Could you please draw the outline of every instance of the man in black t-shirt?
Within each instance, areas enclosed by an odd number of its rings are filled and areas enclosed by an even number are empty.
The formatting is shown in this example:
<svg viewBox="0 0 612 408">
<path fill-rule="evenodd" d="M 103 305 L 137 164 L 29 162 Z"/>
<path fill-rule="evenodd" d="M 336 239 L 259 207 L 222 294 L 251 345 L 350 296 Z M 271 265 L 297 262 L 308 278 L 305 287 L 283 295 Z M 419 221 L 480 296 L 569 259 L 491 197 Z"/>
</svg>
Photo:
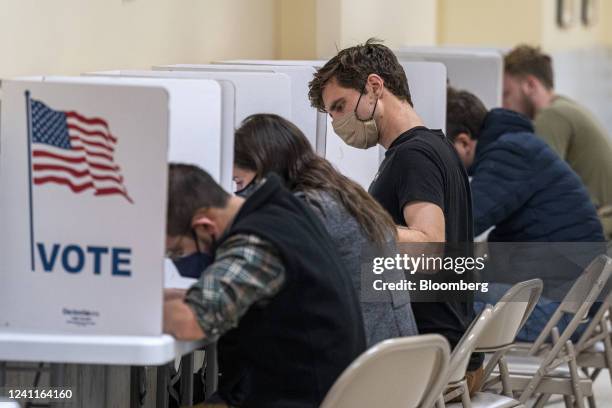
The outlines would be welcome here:
<svg viewBox="0 0 612 408">
<path fill-rule="evenodd" d="M 313 106 L 331 115 L 335 132 L 350 146 L 366 149 L 380 144 L 388 151 L 370 188 L 370 192 L 391 215 L 398 226 L 398 243 L 423 242 L 446 242 L 450 244 L 473 243 L 472 203 L 468 176 L 454 148 L 441 131 L 428 129 L 414 110 L 405 73 L 392 51 L 376 41 L 368 40 L 366 44 L 344 49 L 318 70 L 310 84 L 309 97 Z M 449 301 L 436 303 L 412 303 L 420 333 L 438 333 L 446 337 L 454 348 L 474 317 L 472 302 Z M 482 377 L 482 356 L 474 353 L 468 368 L 468 379 L 471 393 Z"/>
</svg>

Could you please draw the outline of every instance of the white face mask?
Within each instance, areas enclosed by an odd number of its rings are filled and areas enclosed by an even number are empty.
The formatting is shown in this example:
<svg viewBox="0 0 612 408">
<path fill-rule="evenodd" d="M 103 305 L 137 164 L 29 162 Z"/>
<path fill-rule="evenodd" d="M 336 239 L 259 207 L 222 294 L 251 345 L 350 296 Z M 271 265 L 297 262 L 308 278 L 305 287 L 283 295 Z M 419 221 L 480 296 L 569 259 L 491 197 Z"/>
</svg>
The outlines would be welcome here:
<svg viewBox="0 0 612 408">
<path fill-rule="evenodd" d="M 356 112 L 363 93 L 362 91 L 354 111 L 332 121 L 332 125 L 336 134 L 348 145 L 356 148 L 367 149 L 374 146 L 378 143 L 378 131 L 374 116 L 378 100 L 376 100 L 370 119 L 364 120 L 358 119 Z"/>
</svg>

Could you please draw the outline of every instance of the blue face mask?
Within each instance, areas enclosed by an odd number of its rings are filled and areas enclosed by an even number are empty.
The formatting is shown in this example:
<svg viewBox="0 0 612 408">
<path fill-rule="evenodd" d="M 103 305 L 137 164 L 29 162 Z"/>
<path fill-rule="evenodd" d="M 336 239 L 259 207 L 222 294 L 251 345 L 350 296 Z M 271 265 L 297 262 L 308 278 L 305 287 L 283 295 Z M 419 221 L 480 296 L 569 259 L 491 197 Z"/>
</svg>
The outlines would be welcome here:
<svg viewBox="0 0 612 408">
<path fill-rule="evenodd" d="M 214 256 L 207 253 L 199 251 L 190 255 L 175 259 L 172 260 L 180 275 L 184 277 L 198 279 L 206 268 L 214 262 Z"/>
<path fill-rule="evenodd" d="M 195 242 L 197 250 L 195 253 L 172 260 L 180 275 L 189 278 L 199 279 L 203 271 L 214 262 L 214 255 L 201 251 L 199 245 L 197 236 L 194 230 L 192 230 L 192 237 Z M 213 246 L 214 247 L 215 240 L 212 236 Z"/>
</svg>

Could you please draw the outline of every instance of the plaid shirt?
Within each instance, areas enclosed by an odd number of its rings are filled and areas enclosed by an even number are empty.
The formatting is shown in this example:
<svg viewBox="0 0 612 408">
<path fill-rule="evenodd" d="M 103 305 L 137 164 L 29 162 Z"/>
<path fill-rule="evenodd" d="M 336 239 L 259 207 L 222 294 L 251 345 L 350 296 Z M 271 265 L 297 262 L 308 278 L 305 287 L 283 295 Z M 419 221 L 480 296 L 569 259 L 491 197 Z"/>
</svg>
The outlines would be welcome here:
<svg viewBox="0 0 612 408">
<path fill-rule="evenodd" d="M 270 243 L 252 234 L 238 234 L 226 240 L 217 250 L 215 254 L 215 262 L 207 268 L 198 281 L 188 290 L 185 301 L 194 311 L 201 327 L 210 342 L 215 341 L 226 332 L 237 325 L 241 317 L 246 313 L 250 306 L 258 302 L 263 302 L 277 294 L 285 280 L 285 269 L 278 252 Z"/>
</svg>

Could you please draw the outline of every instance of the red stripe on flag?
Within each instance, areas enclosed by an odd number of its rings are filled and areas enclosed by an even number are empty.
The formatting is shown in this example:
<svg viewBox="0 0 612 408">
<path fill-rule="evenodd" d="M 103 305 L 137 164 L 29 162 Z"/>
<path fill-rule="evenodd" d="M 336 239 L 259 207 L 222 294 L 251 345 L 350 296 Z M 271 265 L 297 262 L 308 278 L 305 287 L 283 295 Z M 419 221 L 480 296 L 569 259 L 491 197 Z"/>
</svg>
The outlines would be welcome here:
<svg viewBox="0 0 612 408">
<path fill-rule="evenodd" d="M 103 189 L 97 189 L 95 194 L 96 196 L 101 195 L 110 195 L 117 194 L 121 195 L 126 198 L 129 202 L 133 204 L 133 201 L 126 192 L 120 189 L 116 188 L 105 188 Z"/>
<path fill-rule="evenodd" d="M 33 153 L 33 157 L 41 157 L 57 159 L 71 163 L 87 163 L 90 167 L 101 170 L 114 171 L 119 171 L 119 167 L 115 165 L 116 166 L 109 166 L 93 162 L 91 162 L 84 157 L 77 158 L 71 157 L 62 156 L 57 154 L 48 152 L 43 150 L 35 150 Z"/>
<path fill-rule="evenodd" d="M 70 136 L 70 140 L 73 141 L 80 141 L 81 143 L 100 148 L 102 148 L 112 153 L 114 152 L 114 148 L 100 143 L 87 141 L 87 140 L 76 135 L 71 134 Z"/>
<path fill-rule="evenodd" d="M 88 160 L 88 165 L 93 168 L 101 170 L 112 171 L 118 172 L 119 171 L 119 167 L 117 166 L 108 166 L 97 163 L 89 162 Z"/>
<path fill-rule="evenodd" d="M 74 111 L 66 111 L 65 113 L 68 118 L 72 118 L 91 125 L 99 125 L 103 126 L 108 129 L 109 128 L 108 123 L 104 120 L 100 118 L 88 118 Z M 109 133 L 109 137 L 113 142 L 117 142 L 117 139 Z"/>
<path fill-rule="evenodd" d="M 85 129 L 75 124 L 68 123 L 67 126 L 69 130 L 74 130 L 91 137 L 95 137 L 103 139 L 105 142 L 110 140 L 112 142 L 111 143 L 115 144 L 117 139 L 113 140 L 111 135 L 110 133 L 106 133 L 98 131 L 93 131 Z"/>
<path fill-rule="evenodd" d="M 56 159 L 61 160 L 72 163 L 82 163 L 86 162 L 86 158 L 84 157 L 80 157 L 78 158 L 62 156 L 57 154 L 48 152 L 43 150 L 34 150 L 33 153 L 33 157 L 43 157 Z"/>
<path fill-rule="evenodd" d="M 65 185 L 69 187 L 73 192 L 78 193 L 90 188 L 94 188 L 93 182 L 88 182 L 84 184 L 80 185 L 76 185 L 72 183 L 70 179 L 53 176 L 46 177 L 35 177 L 33 181 L 37 185 L 48 183 L 55 183 Z"/>
<path fill-rule="evenodd" d="M 123 177 L 120 175 L 117 177 L 109 175 L 103 176 L 91 174 L 88 170 L 79 171 L 69 167 L 59 165 L 41 164 L 34 164 L 32 168 L 36 171 L 54 171 L 65 172 L 70 174 L 75 177 L 86 177 L 88 176 L 95 180 L 100 181 L 114 181 L 120 184 L 123 182 Z"/>
<path fill-rule="evenodd" d="M 72 147 L 71 150 L 74 151 L 85 151 L 87 155 L 95 157 L 98 157 L 106 159 L 110 161 L 111 162 L 113 162 L 113 157 L 110 155 L 104 153 L 94 152 L 83 147 Z"/>
</svg>

